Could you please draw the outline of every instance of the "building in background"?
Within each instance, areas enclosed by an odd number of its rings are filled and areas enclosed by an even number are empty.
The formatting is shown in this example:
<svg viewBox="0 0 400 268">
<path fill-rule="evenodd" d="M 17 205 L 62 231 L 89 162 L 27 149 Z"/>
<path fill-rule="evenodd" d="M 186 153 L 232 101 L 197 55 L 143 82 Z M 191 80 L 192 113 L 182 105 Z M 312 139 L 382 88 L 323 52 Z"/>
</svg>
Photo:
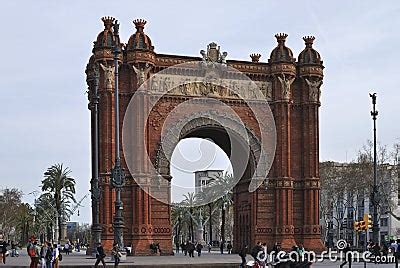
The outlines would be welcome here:
<svg viewBox="0 0 400 268">
<path fill-rule="evenodd" d="M 198 194 L 200 191 L 201 193 L 202 188 L 207 185 L 211 182 L 214 181 L 223 176 L 223 170 L 204 170 L 200 171 L 196 171 L 194 172 L 195 176 L 195 194 Z"/>
<path fill-rule="evenodd" d="M 76 234 L 79 230 L 79 223 L 77 222 L 68 222 L 66 223 L 67 227 L 67 236 L 69 240 L 71 240 L 75 238 Z"/>
<path fill-rule="evenodd" d="M 343 239 L 355 246 L 360 248 L 364 246 L 366 240 L 372 239 L 372 230 L 370 230 L 365 238 L 365 232 L 354 232 L 354 222 L 363 220 L 364 214 L 372 214 L 373 208 L 370 198 L 370 185 L 368 180 L 360 170 L 364 168 L 360 164 L 350 163 L 325 162 L 321 164 L 321 196 L 320 201 L 321 211 L 320 215 L 322 228 L 322 238 L 328 248 L 334 246 L 338 240 Z M 379 211 L 380 243 L 388 242 L 391 239 L 400 238 L 400 221 L 393 215 L 400 216 L 400 211 L 399 207 L 400 203 L 400 179 L 398 165 L 383 164 L 379 166 L 378 176 L 379 188 Z"/>
</svg>

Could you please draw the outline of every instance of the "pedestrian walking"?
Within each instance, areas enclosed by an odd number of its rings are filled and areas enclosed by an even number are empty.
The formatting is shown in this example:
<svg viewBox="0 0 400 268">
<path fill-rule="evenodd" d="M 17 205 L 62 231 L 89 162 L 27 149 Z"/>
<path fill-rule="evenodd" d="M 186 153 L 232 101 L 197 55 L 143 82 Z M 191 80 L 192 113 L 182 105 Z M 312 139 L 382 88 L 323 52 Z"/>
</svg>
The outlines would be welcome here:
<svg viewBox="0 0 400 268">
<path fill-rule="evenodd" d="M 64 252 L 67 254 L 65 255 L 69 255 L 70 251 L 70 246 L 69 241 L 65 243 L 64 248 Z"/>
<path fill-rule="evenodd" d="M 231 254 L 232 249 L 232 245 L 231 242 L 228 242 L 227 247 L 228 254 Z"/>
<path fill-rule="evenodd" d="M 176 249 L 176 253 L 179 253 L 180 245 L 178 241 L 175 243 Z"/>
<path fill-rule="evenodd" d="M 341 265 L 340 263 L 340 268 L 344 267 L 348 262 L 348 266 L 351 267 L 352 259 L 352 255 L 347 253 L 351 251 L 351 247 L 349 243 L 347 243 L 347 246 L 342 250 L 344 254 L 345 258 L 345 260 Z"/>
<path fill-rule="evenodd" d="M 384 242 L 382 243 L 381 252 L 381 256 L 383 256 L 385 260 L 385 263 L 388 263 L 388 258 L 389 248 L 386 242 Z"/>
<path fill-rule="evenodd" d="M 57 244 L 53 244 L 52 257 L 52 262 L 53 268 L 58 268 L 59 266 L 59 261 L 63 260 L 62 259 L 62 255 L 61 254 L 60 249 Z"/>
<path fill-rule="evenodd" d="M 41 247 L 40 252 L 40 256 L 41 268 L 46 268 L 47 265 L 46 260 L 46 255 L 48 248 L 47 249 L 47 244 L 48 243 L 44 242 Z"/>
<path fill-rule="evenodd" d="M 104 251 L 103 247 L 100 242 L 99 244 L 98 242 L 96 250 L 97 248 L 96 258 L 95 267 L 98 267 L 98 265 L 101 261 L 103 267 L 105 268 L 106 266 L 104 258 L 106 257 L 106 255 Z"/>
<path fill-rule="evenodd" d="M 37 244 L 36 238 L 33 236 L 31 239 L 31 241 L 29 245 L 28 243 L 27 251 L 30 258 L 31 259 L 30 268 L 37 268 L 38 266 L 39 261 L 40 257 L 40 249 L 38 245 Z"/>
<path fill-rule="evenodd" d="M 224 241 L 221 241 L 220 244 L 220 253 L 223 254 L 224 252 Z"/>
<path fill-rule="evenodd" d="M 52 246 L 50 242 L 47 242 L 47 250 L 45 254 L 45 256 L 46 268 L 52 268 L 53 264 L 52 266 L 53 256 L 53 250 Z"/>
<path fill-rule="evenodd" d="M 248 246 L 247 245 L 243 247 L 239 252 L 239 256 L 241 257 L 241 261 L 242 261 L 240 266 L 241 268 L 245 268 L 246 266 L 246 255 L 248 250 Z"/>
<path fill-rule="evenodd" d="M 201 253 L 203 246 L 199 241 L 196 246 L 196 250 L 198 254 L 198 257 L 202 256 L 201 255 Z"/>
<path fill-rule="evenodd" d="M 3 264 L 6 264 L 6 260 L 7 250 L 8 243 L 5 240 L 1 239 L 0 242 L 0 253 L 2 257 L 2 260 Z"/>
<path fill-rule="evenodd" d="M 212 245 L 211 247 L 211 242 L 209 242 L 208 245 L 208 253 L 211 253 Z"/>
<path fill-rule="evenodd" d="M 192 242 L 188 242 L 187 246 L 187 250 L 189 255 L 189 257 L 194 257 L 194 253 L 195 247 L 193 243 Z"/>
<path fill-rule="evenodd" d="M 114 259 L 114 267 L 118 267 L 119 263 L 120 263 L 120 259 L 122 256 L 122 255 L 119 249 L 118 243 L 114 243 L 113 246 L 112 251 L 111 253 Z"/>
<path fill-rule="evenodd" d="M 187 244 L 188 243 L 184 242 L 181 244 L 181 248 L 184 254 L 184 256 L 187 256 Z"/>
<path fill-rule="evenodd" d="M 15 241 L 12 241 L 11 244 L 11 257 L 16 257 L 17 255 L 17 245 Z"/>
</svg>

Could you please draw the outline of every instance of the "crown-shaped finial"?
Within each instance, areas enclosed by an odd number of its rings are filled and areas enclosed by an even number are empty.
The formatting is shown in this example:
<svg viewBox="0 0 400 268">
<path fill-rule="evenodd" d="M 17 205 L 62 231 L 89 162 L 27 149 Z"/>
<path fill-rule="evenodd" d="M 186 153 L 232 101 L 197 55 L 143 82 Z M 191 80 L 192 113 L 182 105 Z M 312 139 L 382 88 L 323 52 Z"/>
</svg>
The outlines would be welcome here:
<svg viewBox="0 0 400 268">
<path fill-rule="evenodd" d="M 303 39 L 305 41 L 306 47 L 310 47 L 311 48 L 315 39 L 315 37 L 313 36 L 304 36 Z"/>
<path fill-rule="evenodd" d="M 252 60 L 252 62 L 259 62 L 259 60 L 261 56 L 262 55 L 257 53 L 254 53 L 250 54 L 250 56 Z"/>
<path fill-rule="evenodd" d="M 147 23 L 146 20 L 140 19 L 135 19 L 133 22 L 135 26 L 138 31 L 142 31 L 143 30 L 146 23 Z"/>
<path fill-rule="evenodd" d="M 103 22 L 106 29 L 111 29 L 112 25 L 113 26 L 115 19 L 114 17 L 108 16 L 104 16 L 106 17 L 102 17 L 101 19 Z"/>
<path fill-rule="evenodd" d="M 278 43 L 284 45 L 285 42 L 288 35 L 285 33 L 279 33 L 275 35 L 276 39 L 277 39 Z"/>
</svg>

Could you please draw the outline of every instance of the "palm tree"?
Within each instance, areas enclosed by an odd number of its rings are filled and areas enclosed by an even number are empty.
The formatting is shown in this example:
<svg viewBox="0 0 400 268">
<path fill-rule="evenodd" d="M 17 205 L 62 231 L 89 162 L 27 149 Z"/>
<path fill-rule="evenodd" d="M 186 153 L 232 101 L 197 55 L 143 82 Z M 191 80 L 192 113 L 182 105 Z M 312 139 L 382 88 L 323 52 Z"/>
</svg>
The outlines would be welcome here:
<svg viewBox="0 0 400 268">
<path fill-rule="evenodd" d="M 58 237 L 61 238 L 62 230 L 61 231 L 63 217 L 65 213 L 64 209 L 67 208 L 71 201 L 76 202 L 74 197 L 75 191 L 75 180 L 68 175 L 72 172 L 68 167 L 63 168 L 63 164 L 56 164 L 49 167 L 44 174 L 44 178 L 42 181 L 42 191 L 52 195 L 55 204 L 55 208 L 57 213 L 58 223 L 58 230 L 59 232 Z"/>
<path fill-rule="evenodd" d="M 176 231 L 174 232 L 176 233 L 175 244 L 180 244 L 181 231 L 182 231 L 185 218 L 186 210 L 186 208 L 181 206 L 178 204 L 172 204 L 171 213 L 171 220 L 172 218 L 173 227 Z"/>
<path fill-rule="evenodd" d="M 18 211 L 16 221 L 16 225 L 17 233 L 20 235 L 17 235 L 19 240 L 23 243 L 27 243 L 28 241 L 29 236 L 32 232 L 32 230 L 34 219 L 34 209 L 27 203 L 21 203 L 17 208 Z"/>
<path fill-rule="evenodd" d="M 189 230 L 191 241 L 194 241 L 194 225 L 193 221 L 194 209 L 196 205 L 197 201 L 196 195 L 192 192 L 190 192 L 184 195 L 184 197 L 185 199 L 180 203 L 184 206 L 188 208 L 188 212 L 190 216 L 189 223 Z"/>
<path fill-rule="evenodd" d="M 234 178 L 232 174 L 225 173 L 224 175 L 219 178 L 215 181 L 216 183 L 215 187 L 216 191 L 220 193 L 222 192 L 224 193 L 216 202 L 217 206 L 221 208 L 221 239 L 224 243 L 225 241 L 225 235 L 226 213 L 226 209 L 230 210 L 229 209 L 229 207 L 233 204 L 232 195 L 233 195 L 231 187 L 232 187 L 232 182 Z"/>
</svg>

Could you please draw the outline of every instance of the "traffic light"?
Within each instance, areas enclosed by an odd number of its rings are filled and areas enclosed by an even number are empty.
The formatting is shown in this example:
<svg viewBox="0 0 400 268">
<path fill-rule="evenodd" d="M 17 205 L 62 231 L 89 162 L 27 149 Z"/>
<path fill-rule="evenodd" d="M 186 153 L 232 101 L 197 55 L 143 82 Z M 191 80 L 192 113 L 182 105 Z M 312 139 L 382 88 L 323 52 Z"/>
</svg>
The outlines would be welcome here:
<svg viewBox="0 0 400 268">
<path fill-rule="evenodd" d="M 367 225 L 365 221 L 361 221 L 359 222 L 360 224 L 360 230 L 367 230 Z"/>
<path fill-rule="evenodd" d="M 359 222 L 355 221 L 354 224 L 354 230 L 356 231 L 360 231 L 361 222 Z"/>
<path fill-rule="evenodd" d="M 371 215 L 367 214 L 364 214 L 364 222 L 366 223 L 366 227 L 367 229 L 371 229 L 373 224 Z"/>
<path fill-rule="evenodd" d="M 357 221 L 359 222 L 354 222 L 354 230 L 356 231 L 360 231 L 367 230 L 367 223 L 364 221 Z"/>
</svg>

